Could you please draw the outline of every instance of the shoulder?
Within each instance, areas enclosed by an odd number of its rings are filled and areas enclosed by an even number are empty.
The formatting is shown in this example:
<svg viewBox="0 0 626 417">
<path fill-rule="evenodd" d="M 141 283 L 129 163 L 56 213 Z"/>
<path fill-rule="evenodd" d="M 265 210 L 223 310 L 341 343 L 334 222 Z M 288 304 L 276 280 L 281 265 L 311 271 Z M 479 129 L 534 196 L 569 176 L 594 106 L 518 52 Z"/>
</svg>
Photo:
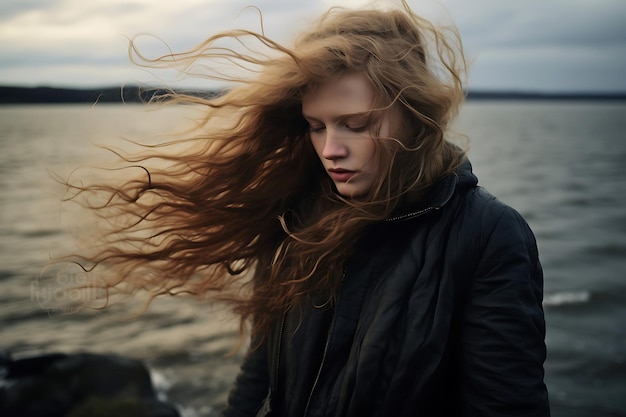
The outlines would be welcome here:
<svg viewBox="0 0 626 417">
<path fill-rule="evenodd" d="M 482 188 L 478 188 L 465 195 L 464 211 L 466 216 L 460 228 L 459 237 L 466 249 L 460 254 L 469 274 L 466 289 L 470 292 L 469 298 L 475 300 L 469 303 L 478 303 L 480 299 L 490 306 L 497 299 L 505 300 L 503 304 L 522 303 L 537 310 L 537 318 L 540 314 L 543 282 L 543 274 L 535 237 L 527 222 L 518 211 L 502 202 Z M 540 319 L 534 318 L 535 323 L 539 323 Z"/>
<path fill-rule="evenodd" d="M 465 276 L 470 275 L 483 275 L 492 268 L 515 264 L 519 262 L 523 263 L 534 269 L 539 265 L 537 246 L 535 237 L 527 222 L 519 212 L 495 197 L 484 188 L 478 186 L 458 191 L 443 212 L 440 220 L 447 226 L 446 246 L 450 262 L 461 266 Z"/>
<path fill-rule="evenodd" d="M 456 201 L 455 216 L 455 221 L 459 222 L 463 225 L 463 229 L 467 231 L 471 230 L 475 237 L 485 240 L 493 238 L 493 233 L 498 230 L 525 239 L 535 240 L 533 234 L 525 219 L 517 210 L 501 201 L 483 187 L 478 186 L 458 194 Z"/>
<path fill-rule="evenodd" d="M 489 220 L 498 219 L 508 213 L 512 214 L 517 213 L 513 208 L 504 203 L 484 188 L 479 185 L 463 192 L 459 193 L 458 202 L 466 215 L 473 216 L 491 223 Z"/>
<path fill-rule="evenodd" d="M 473 172 L 470 160 L 465 160 L 452 175 L 447 176 L 435 185 L 427 197 L 429 201 L 427 205 L 438 209 L 438 215 L 428 218 L 435 223 L 441 222 L 453 225 L 451 231 L 455 231 L 455 226 L 460 226 L 464 233 L 468 233 L 473 237 L 480 235 L 488 235 L 494 228 L 499 227 L 523 230 L 529 229 L 526 222 L 519 212 L 497 198 L 483 187 L 478 185 L 478 179 Z"/>
</svg>

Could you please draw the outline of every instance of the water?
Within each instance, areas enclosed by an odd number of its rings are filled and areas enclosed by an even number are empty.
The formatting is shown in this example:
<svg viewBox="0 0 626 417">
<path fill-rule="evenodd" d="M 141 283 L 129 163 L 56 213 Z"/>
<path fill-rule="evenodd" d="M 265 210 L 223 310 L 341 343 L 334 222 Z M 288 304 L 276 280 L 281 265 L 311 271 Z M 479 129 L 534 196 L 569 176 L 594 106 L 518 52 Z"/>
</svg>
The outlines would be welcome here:
<svg viewBox="0 0 626 417">
<path fill-rule="evenodd" d="M 522 213 L 536 233 L 545 274 L 545 301 L 548 353 L 546 376 L 554 417 L 626 416 L 626 203 L 626 103 L 574 102 L 470 102 L 465 105 L 456 127 L 472 139 L 470 156 L 481 184 Z M 121 135 L 133 138 L 154 137 L 183 125 L 190 109 L 179 107 L 156 113 L 144 112 L 141 106 L 99 105 L 95 107 L 73 105 L 69 106 L 0 106 L 0 349 L 10 349 L 17 357 L 49 351 L 89 351 L 121 354 L 146 360 L 162 393 L 179 405 L 186 417 L 216 415 L 237 370 L 241 354 L 225 357 L 236 341 L 236 322 L 215 306 L 186 299 L 169 298 L 158 300 L 140 319 L 129 321 L 123 311 L 95 312 L 68 315 L 44 309 L 55 297 L 37 277 L 48 257 L 73 248 L 65 229 L 86 227 L 69 207 L 59 205 L 64 189 L 51 178 L 51 172 L 66 177 L 74 167 L 93 161 L 106 164 L 107 154 L 92 146 Z"/>
</svg>

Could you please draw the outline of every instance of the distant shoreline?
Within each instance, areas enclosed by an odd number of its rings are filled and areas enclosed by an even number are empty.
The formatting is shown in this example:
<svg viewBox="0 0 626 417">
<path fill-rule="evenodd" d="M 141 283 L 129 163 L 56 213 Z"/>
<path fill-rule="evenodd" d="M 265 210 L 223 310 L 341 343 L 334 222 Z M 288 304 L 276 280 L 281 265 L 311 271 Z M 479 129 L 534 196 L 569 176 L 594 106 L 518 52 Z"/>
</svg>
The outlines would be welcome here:
<svg viewBox="0 0 626 417">
<path fill-rule="evenodd" d="M 161 95 L 169 92 L 163 89 L 133 86 L 96 88 L 87 89 L 73 88 L 37 87 L 0 86 L 0 105 L 17 104 L 72 104 L 87 103 L 91 104 L 98 103 L 139 103 L 146 102 L 154 95 Z M 192 95 L 209 97 L 220 93 L 217 91 L 183 91 Z"/>
<path fill-rule="evenodd" d="M 2 86 L 0 87 L 0 105 L 17 104 L 46 104 L 99 103 L 139 103 L 148 101 L 153 95 L 167 93 L 162 89 L 143 88 L 137 86 L 113 87 L 84 89 L 76 88 Z M 626 92 L 617 92 L 613 94 L 605 93 L 583 92 L 552 93 L 546 92 L 500 91 L 477 91 L 468 91 L 467 99 L 471 101 L 486 100 L 513 100 L 517 101 L 526 100 L 579 101 L 626 101 Z M 218 95 L 220 91 L 195 91 L 184 91 L 191 95 L 207 97 Z"/>
</svg>

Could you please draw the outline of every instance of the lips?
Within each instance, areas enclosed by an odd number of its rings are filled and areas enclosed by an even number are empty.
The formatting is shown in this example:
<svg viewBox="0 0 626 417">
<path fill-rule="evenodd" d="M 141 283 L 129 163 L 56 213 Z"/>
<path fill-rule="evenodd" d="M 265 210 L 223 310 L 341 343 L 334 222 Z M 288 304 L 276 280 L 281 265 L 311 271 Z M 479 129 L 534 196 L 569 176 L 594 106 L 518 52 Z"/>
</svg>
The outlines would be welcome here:
<svg viewBox="0 0 626 417">
<path fill-rule="evenodd" d="M 328 171 L 330 176 L 334 181 L 341 182 L 346 182 L 356 174 L 356 171 L 352 171 L 344 169 L 338 168 L 329 168 Z"/>
</svg>

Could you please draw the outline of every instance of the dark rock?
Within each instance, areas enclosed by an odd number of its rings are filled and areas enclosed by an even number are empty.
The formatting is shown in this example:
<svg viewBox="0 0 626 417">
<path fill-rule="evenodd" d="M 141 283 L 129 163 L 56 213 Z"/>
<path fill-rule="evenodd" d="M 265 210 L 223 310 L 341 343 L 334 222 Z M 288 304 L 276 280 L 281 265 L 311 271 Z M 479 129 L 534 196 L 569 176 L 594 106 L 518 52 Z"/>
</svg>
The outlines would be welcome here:
<svg viewBox="0 0 626 417">
<path fill-rule="evenodd" d="M 4 368 L 4 376 L 0 381 L 0 416 L 67 417 L 143 416 L 148 417 L 179 417 L 178 412 L 172 405 L 159 401 L 146 366 L 140 361 L 119 356 L 81 353 L 77 354 L 49 354 L 28 358 L 13 360 L 6 354 L 0 355 L 0 367 Z"/>
</svg>

